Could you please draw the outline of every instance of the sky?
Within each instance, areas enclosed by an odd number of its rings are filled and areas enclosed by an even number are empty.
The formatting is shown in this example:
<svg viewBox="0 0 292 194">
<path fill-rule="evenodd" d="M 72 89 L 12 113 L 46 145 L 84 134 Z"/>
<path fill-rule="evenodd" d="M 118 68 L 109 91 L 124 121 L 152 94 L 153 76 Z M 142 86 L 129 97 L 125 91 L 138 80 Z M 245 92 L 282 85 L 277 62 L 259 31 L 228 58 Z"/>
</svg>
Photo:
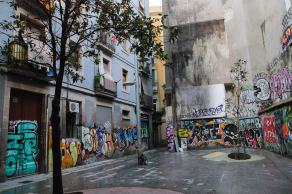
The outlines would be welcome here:
<svg viewBox="0 0 292 194">
<path fill-rule="evenodd" d="M 149 5 L 152 6 L 157 6 L 162 4 L 162 0 L 149 0 Z"/>
</svg>

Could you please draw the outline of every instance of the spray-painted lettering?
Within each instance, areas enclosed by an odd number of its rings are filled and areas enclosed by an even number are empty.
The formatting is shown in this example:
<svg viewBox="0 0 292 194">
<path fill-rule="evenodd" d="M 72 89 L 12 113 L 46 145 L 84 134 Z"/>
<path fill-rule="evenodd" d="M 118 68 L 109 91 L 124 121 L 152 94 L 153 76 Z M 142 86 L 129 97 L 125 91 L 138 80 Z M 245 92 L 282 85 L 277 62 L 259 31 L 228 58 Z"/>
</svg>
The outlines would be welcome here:
<svg viewBox="0 0 292 194">
<path fill-rule="evenodd" d="M 6 169 L 5 169 L 7 177 L 20 176 L 28 174 L 36 173 L 38 168 L 37 159 L 39 151 L 38 147 L 37 128 L 38 126 L 36 121 L 10 121 L 9 126 L 8 141 L 7 146 L 6 165 Z"/>
</svg>

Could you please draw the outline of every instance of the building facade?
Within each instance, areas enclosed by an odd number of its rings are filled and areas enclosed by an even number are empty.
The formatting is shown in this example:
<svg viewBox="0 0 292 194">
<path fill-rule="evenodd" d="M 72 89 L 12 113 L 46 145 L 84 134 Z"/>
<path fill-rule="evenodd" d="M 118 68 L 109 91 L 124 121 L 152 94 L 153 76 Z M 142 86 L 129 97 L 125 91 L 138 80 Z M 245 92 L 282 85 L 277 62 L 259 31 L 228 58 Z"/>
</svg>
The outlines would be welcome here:
<svg viewBox="0 0 292 194">
<path fill-rule="evenodd" d="M 286 154 L 292 148 L 288 142 L 291 131 L 289 111 L 286 110 L 287 103 L 291 103 L 291 57 L 289 45 L 289 36 L 287 35 L 283 45 L 283 35 L 288 34 L 287 30 L 291 26 L 290 12 L 288 11 L 291 6 L 290 0 L 283 0 L 279 1 L 273 0 L 266 1 L 260 0 L 253 1 L 235 0 L 186 0 L 182 1 L 174 0 L 163 1 L 163 13 L 168 15 L 168 27 L 177 27 L 181 32 L 177 41 L 173 44 L 166 43 L 166 50 L 170 57 L 170 61 L 166 69 L 166 84 L 165 91 L 167 108 L 166 115 L 168 129 L 174 128 L 174 134 L 181 138 L 180 146 L 184 147 L 188 146 L 199 147 L 206 144 L 203 142 L 211 142 L 218 145 L 227 146 L 234 144 L 238 131 L 244 135 L 246 145 L 250 147 L 260 147 L 264 146 L 278 151 L 285 147 Z M 242 88 L 239 96 L 240 110 L 239 121 L 235 113 L 237 96 L 230 72 L 232 65 L 240 59 L 247 61 L 245 69 L 248 75 L 247 80 Z M 275 124 L 277 119 L 274 114 L 271 129 L 273 129 L 274 144 L 270 145 L 268 122 L 259 114 L 267 108 L 272 110 L 284 109 L 278 117 L 279 125 Z M 168 140 L 170 149 L 173 148 L 173 136 L 171 131 Z M 283 76 L 276 77 L 281 71 Z M 168 37 L 168 32 L 164 35 Z"/>
<path fill-rule="evenodd" d="M 135 148 L 137 137 L 136 95 L 140 95 L 141 113 L 141 135 L 143 146 L 147 149 L 152 147 L 152 99 L 152 83 L 151 66 L 140 65 L 136 55 L 130 52 L 130 42 L 125 42 L 118 44 L 118 37 L 113 37 L 103 32 L 98 43 L 100 50 L 100 64 L 95 64 L 88 58 L 80 57 L 79 61 L 82 68 L 77 72 L 85 78 L 84 82 L 73 83 L 70 78 L 65 76 L 62 89 L 61 106 L 60 114 L 61 118 L 61 140 L 62 168 L 72 167 L 93 161 L 97 158 L 101 159 L 132 152 Z M 31 174 L 47 172 L 52 170 L 52 130 L 50 124 L 51 106 L 55 85 L 48 75 L 50 71 L 46 65 L 42 65 L 30 63 L 20 64 L 11 64 L 6 55 L 1 55 L 1 66 L 0 85 L 1 89 L 0 104 L 0 127 L 1 141 L 0 146 L 1 150 L 0 171 L 1 179 L 16 177 Z M 23 1 L 18 4 L 17 11 L 19 15 L 40 15 L 37 5 L 30 1 Z M 132 5 L 139 14 L 149 16 L 148 0 L 133 0 Z M 0 19 L 13 20 L 8 16 L 15 11 L 5 3 L 1 3 L 0 10 Z M 41 32 L 41 27 L 36 20 L 30 19 L 33 27 Z M 1 47 L 5 44 L 7 37 L 1 34 L 0 39 Z M 125 86 L 125 82 L 135 82 L 134 86 Z M 39 62 L 46 63 L 46 56 Z M 136 86 L 138 86 L 140 93 L 136 94 Z M 139 67 L 139 76 L 134 74 Z M 29 51 L 28 58 L 34 54 Z M 9 32 L 13 35 L 17 32 Z"/>
<path fill-rule="evenodd" d="M 153 140 L 155 145 L 159 146 L 160 145 L 166 145 L 166 133 L 165 128 L 166 130 L 165 117 L 165 97 L 164 93 L 165 79 L 165 70 L 164 66 L 165 62 L 159 59 L 155 58 L 154 57 L 154 62 L 152 68 L 153 93 L 153 108 L 154 112 L 153 117 L 153 133 L 155 138 Z M 150 15 L 152 19 L 157 20 L 155 24 L 156 25 L 161 25 L 160 19 L 161 19 L 162 10 L 162 6 L 150 6 Z M 159 42 L 163 43 L 163 32 L 161 32 L 161 34 L 156 38 Z"/>
</svg>

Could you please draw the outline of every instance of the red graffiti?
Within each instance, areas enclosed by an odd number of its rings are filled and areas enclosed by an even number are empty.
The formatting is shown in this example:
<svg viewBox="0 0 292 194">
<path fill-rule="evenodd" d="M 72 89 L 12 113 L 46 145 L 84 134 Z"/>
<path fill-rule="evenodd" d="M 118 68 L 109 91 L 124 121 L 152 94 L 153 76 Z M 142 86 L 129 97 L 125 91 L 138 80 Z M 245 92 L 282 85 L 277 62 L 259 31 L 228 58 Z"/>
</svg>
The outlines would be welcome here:
<svg viewBox="0 0 292 194">
<path fill-rule="evenodd" d="M 273 117 L 265 117 L 263 118 L 264 132 L 264 140 L 269 143 L 277 143 L 276 133 L 275 124 L 275 118 Z"/>
</svg>

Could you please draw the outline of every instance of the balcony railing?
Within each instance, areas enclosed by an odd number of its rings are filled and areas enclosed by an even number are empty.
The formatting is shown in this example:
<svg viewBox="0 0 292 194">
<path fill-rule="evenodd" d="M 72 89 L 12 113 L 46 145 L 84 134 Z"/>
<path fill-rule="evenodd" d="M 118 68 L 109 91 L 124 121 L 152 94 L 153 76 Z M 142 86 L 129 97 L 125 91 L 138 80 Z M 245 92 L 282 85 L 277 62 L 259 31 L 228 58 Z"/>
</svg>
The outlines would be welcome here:
<svg viewBox="0 0 292 194">
<path fill-rule="evenodd" d="M 52 80 L 53 79 L 51 75 L 50 77 L 49 74 L 51 74 L 52 70 L 50 66 L 50 64 L 42 63 L 35 62 L 30 60 L 20 61 L 12 61 L 8 60 L 10 61 L 0 63 L 0 67 L 1 71 L 20 76 L 32 79 L 48 82 Z"/>
<path fill-rule="evenodd" d="M 101 32 L 100 35 L 99 40 L 98 44 L 99 42 L 98 46 L 105 51 L 106 51 L 111 54 L 115 53 L 115 47 L 113 42 L 112 44 L 112 41 L 110 37 L 109 37 L 107 33 Z"/>
<path fill-rule="evenodd" d="M 95 78 L 95 93 L 98 95 L 106 97 L 112 98 L 116 97 L 117 91 L 117 83 L 114 81 L 103 76 L 97 75 Z"/>
<path fill-rule="evenodd" d="M 144 94 L 140 94 L 140 102 L 141 106 L 145 108 L 152 109 L 152 96 L 151 96 Z"/>
</svg>

